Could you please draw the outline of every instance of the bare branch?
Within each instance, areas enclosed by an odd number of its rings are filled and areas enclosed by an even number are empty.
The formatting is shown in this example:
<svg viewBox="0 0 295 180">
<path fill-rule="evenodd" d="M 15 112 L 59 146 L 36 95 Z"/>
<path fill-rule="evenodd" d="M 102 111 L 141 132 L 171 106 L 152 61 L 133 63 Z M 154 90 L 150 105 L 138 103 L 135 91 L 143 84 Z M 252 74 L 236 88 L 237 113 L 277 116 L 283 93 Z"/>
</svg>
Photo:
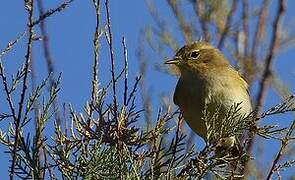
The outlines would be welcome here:
<svg viewBox="0 0 295 180">
<path fill-rule="evenodd" d="M 93 41 L 94 49 L 94 59 L 92 71 L 93 72 L 92 83 L 91 102 L 90 110 L 89 115 L 91 118 L 94 109 L 93 108 L 94 105 L 98 97 L 99 87 L 99 73 L 98 75 L 99 68 L 99 64 L 100 46 L 100 36 L 101 38 L 100 26 L 101 4 L 100 0 L 93 0 L 93 4 L 95 8 L 96 19 L 96 23 L 94 37 Z"/>
<path fill-rule="evenodd" d="M 49 17 L 57 12 L 61 12 L 61 11 L 69 6 L 74 0 L 69 0 L 65 2 L 60 5 L 56 8 L 55 9 L 51 9 L 45 12 L 45 14 L 42 14 L 38 17 L 40 18 L 34 21 L 30 24 L 28 25 L 30 26 L 34 26 L 38 24 L 45 19 Z"/>
<path fill-rule="evenodd" d="M 25 99 L 27 88 L 27 80 L 29 72 L 29 69 L 32 57 L 32 53 L 33 33 L 33 27 L 32 25 L 33 21 L 34 1 L 32 0 L 27 0 L 29 1 L 25 1 L 25 6 L 28 13 L 28 23 L 29 23 L 28 27 L 29 37 L 28 36 L 27 50 L 25 58 L 25 62 L 23 70 L 24 70 L 23 84 L 19 104 L 18 113 L 16 121 L 14 122 L 15 126 L 15 139 L 12 154 L 12 161 L 10 169 L 10 179 L 14 178 L 15 165 L 16 165 L 17 148 L 19 140 L 20 126 L 21 117 Z"/>
<path fill-rule="evenodd" d="M 281 23 L 284 13 L 286 9 L 286 1 L 284 0 L 280 0 L 279 3 L 274 23 L 269 51 L 266 57 L 264 69 L 263 73 L 262 78 L 259 84 L 258 96 L 257 96 L 255 108 L 256 112 L 256 117 L 257 117 L 261 110 L 266 98 L 268 88 L 269 80 L 271 76 L 271 70 L 273 62 L 273 60 L 277 52 L 278 47 L 280 43 L 280 38 L 281 36 L 280 31 L 282 27 L 281 28 Z M 261 14 L 259 20 L 261 24 L 257 29 L 257 37 L 255 37 L 253 46 L 257 46 L 260 40 L 259 39 L 261 34 L 264 27 L 264 22 L 266 17 L 267 8 L 261 10 Z M 246 146 L 246 150 L 247 152 L 251 151 L 253 144 L 254 137 L 250 134 L 249 140 Z M 264 2 L 266 6 L 269 2 L 268 1 L 264 1 Z M 245 171 L 247 171 L 248 167 L 249 166 L 246 166 Z M 253 50 L 252 52 L 252 57 L 253 55 Z M 256 43 L 254 42 L 257 41 Z"/>
<path fill-rule="evenodd" d="M 179 1 L 175 0 L 167 0 L 168 3 L 176 17 L 178 21 L 180 27 L 182 31 L 184 36 L 187 43 L 189 43 L 193 41 L 192 31 L 190 26 L 186 23 L 185 18 L 185 17 L 182 12 L 179 6 Z"/>
<path fill-rule="evenodd" d="M 263 37 L 264 37 L 263 35 L 265 31 L 268 14 L 268 9 L 271 1 L 269 0 L 264 0 L 261 6 L 261 8 L 259 14 L 259 18 L 255 29 L 256 31 L 254 37 L 254 39 L 251 52 L 251 56 L 252 60 L 256 59 L 257 53 L 257 51 Z"/>
<path fill-rule="evenodd" d="M 55 71 L 54 68 L 53 60 L 50 52 L 49 41 L 49 37 L 46 28 L 45 19 L 44 19 L 40 21 L 40 28 L 42 36 L 43 41 L 42 42 L 43 47 L 44 55 L 45 58 L 47 63 L 48 75 L 50 74 L 54 74 Z M 39 0 L 37 1 L 39 12 L 42 16 L 44 14 L 44 10 L 42 2 L 42 0 Z M 61 117 L 58 110 L 55 113 L 55 118 L 57 122 L 58 125 L 61 125 Z M 49 80 L 50 88 L 51 89 L 54 85 L 54 75 L 51 75 Z M 53 102 L 54 109 L 57 109 L 58 103 L 57 99 Z M 63 10 L 65 5 L 61 5 L 62 9 L 58 11 L 60 11 Z"/>
<path fill-rule="evenodd" d="M 196 14 L 199 18 L 199 21 L 201 25 L 201 27 L 205 41 L 209 42 L 210 40 L 210 35 L 208 25 L 209 20 L 210 22 L 210 17 L 211 13 L 206 13 L 205 5 L 205 1 L 195 1 L 195 5 L 194 6 L 196 13 Z"/>
<path fill-rule="evenodd" d="M 280 0 L 278 8 L 277 13 L 273 26 L 273 30 L 271 42 L 269 50 L 269 52 L 267 55 L 265 62 L 265 66 L 261 81 L 260 81 L 257 99 L 256 102 L 256 108 L 258 114 L 265 100 L 267 92 L 268 85 L 268 81 L 271 76 L 271 70 L 274 58 L 277 52 L 279 45 L 281 36 L 280 32 L 282 27 L 281 28 L 281 23 L 284 13 L 286 9 L 286 1 L 284 0 Z"/>
<path fill-rule="evenodd" d="M 111 66 L 112 86 L 113 93 L 114 117 L 116 121 L 118 116 L 117 111 L 117 102 L 116 85 L 115 68 L 115 61 L 113 47 L 113 42 L 112 31 L 111 20 L 110 13 L 109 0 L 107 0 L 105 1 L 106 13 L 107 18 L 108 36 L 109 37 L 108 40 L 109 48 L 110 52 Z"/>
<path fill-rule="evenodd" d="M 128 105 L 127 102 L 128 85 L 128 53 L 126 44 L 125 37 L 122 38 L 122 42 L 124 53 L 124 105 L 126 106 Z"/>
<path fill-rule="evenodd" d="M 231 8 L 227 16 L 225 28 L 223 30 L 221 34 L 220 39 L 218 43 L 218 48 L 221 49 L 222 49 L 224 44 L 225 38 L 226 38 L 228 33 L 229 33 L 231 25 L 232 25 L 232 19 L 235 12 L 237 8 L 238 2 L 239 1 L 235 0 L 232 3 L 232 4 Z"/>
<path fill-rule="evenodd" d="M 283 152 L 289 143 L 291 137 L 295 127 L 295 120 L 293 120 L 293 121 L 285 136 L 281 141 L 281 146 L 276 156 L 273 161 L 270 169 L 266 179 L 268 180 L 271 179 L 272 176 L 275 171 L 276 167 L 284 152 Z"/>
<path fill-rule="evenodd" d="M 245 37 L 246 37 L 244 41 L 244 56 L 248 56 L 249 46 L 249 37 L 248 39 L 249 35 L 249 0 L 243 0 L 242 2 L 243 6 L 241 7 L 243 7 L 242 11 L 243 17 L 242 16 L 243 22 L 243 29 Z"/>
<path fill-rule="evenodd" d="M 27 32 L 23 32 L 22 34 L 17 37 L 14 41 L 9 42 L 5 49 L 0 52 L 0 60 L 2 57 L 3 56 L 11 50 L 13 49 L 14 45 L 15 45 L 23 38 L 26 33 Z"/>
</svg>

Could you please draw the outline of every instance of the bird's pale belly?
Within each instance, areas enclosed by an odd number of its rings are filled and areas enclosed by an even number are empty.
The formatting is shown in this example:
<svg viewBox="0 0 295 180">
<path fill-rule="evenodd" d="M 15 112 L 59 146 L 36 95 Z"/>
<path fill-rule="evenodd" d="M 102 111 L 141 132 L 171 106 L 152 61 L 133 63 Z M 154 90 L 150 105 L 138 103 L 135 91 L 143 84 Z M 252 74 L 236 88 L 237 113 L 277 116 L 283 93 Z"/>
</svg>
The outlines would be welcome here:
<svg viewBox="0 0 295 180">
<path fill-rule="evenodd" d="M 206 90 L 200 86 L 198 88 L 194 88 L 186 86 L 179 86 L 178 92 L 187 95 L 184 97 L 179 98 L 179 106 L 183 114 L 184 118 L 193 131 L 203 138 L 207 140 L 207 131 L 205 123 L 203 119 L 202 120 L 205 104 L 207 104 L 207 110 L 212 116 L 219 108 L 219 116 L 221 120 L 227 111 L 234 105 L 241 102 L 240 108 L 241 106 L 240 114 L 247 114 L 251 112 L 251 106 L 249 97 L 246 90 L 239 87 L 223 87 L 228 89 L 226 91 L 222 90 L 218 87 L 210 88 L 210 91 Z M 204 93 L 208 91 L 210 93 Z"/>
</svg>

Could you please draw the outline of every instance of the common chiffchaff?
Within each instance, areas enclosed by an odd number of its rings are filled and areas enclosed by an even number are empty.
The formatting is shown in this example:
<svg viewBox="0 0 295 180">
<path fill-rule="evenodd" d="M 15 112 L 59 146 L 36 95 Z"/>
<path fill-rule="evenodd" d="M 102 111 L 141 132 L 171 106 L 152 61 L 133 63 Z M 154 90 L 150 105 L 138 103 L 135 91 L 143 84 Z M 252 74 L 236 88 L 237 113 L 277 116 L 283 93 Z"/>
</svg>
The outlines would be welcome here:
<svg viewBox="0 0 295 180">
<path fill-rule="evenodd" d="M 212 114 L 218 110 L 221 115 L 218 116 L 221 118 L 226 114 L 233 105 L 240 103 L 240 109 L 239 113 L 243 115 L 251 113 L 251 104 L 249 95 L 247 90 L 248 86 L 247 84 L 235 69 L 232 68 L 230 64 L 221 51 L 208 43 L 204 42 L 195 42 L 191 44 L 183 46 L 176 54 L 174 58 L 165 62 L 165 64 L 169 64 L 176 65 L 180 72 L 180 77 L 177 84 L 174 95 L 174 103 L 179 106 L 184 118 L 193 131 L 207 141 L 207 131 L 205 123 L 202 119 L 204 108 L 207 107 L 207 111 Z M 229 137 L 223 141 L 225 146 L 232 146 L 235 142 L 235 137 Z"/>
</svg>

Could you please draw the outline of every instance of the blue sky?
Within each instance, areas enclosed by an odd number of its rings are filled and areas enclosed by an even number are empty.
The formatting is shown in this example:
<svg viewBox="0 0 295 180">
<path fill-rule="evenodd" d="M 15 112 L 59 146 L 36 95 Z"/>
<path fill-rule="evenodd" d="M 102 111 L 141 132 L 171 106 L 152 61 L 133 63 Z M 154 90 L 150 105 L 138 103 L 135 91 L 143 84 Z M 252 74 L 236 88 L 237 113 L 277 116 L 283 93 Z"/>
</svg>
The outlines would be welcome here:
<svg viewBox="0 0 295 180">
<path fill-rule="evenodd" d="M 83 106 L 90 96 L 91 76 L 93 57 L 93 50 L 92 43 L 95 24 L 94 10 L 92 6 L 92 0 L 87 1 L 77 0 L 67 9 L 51 17 L 46 20 L 47 29 L 49 34 L 51 54 L 53 58 L 56 72 L 62 72 L 62 89 L 59 95 L 60 102 L 71 103 L 75 109 L 82 110 Z M 143 0 L 131 0 L 117 1 L 111 0 L 111 10 L 114 38 L 114 46 L 116 53 L 116 59 L 118 67 L 122 65 L 123 59 L 121 40 L 123 36 L 126 38 L 129 54 L 129 71 L 130 77 L 135 77 L 138 73 L 138 66 L 136 52 L 138 45 L 139 31 L 148 25 L 155 25 Z M 23 7 L 23 1 L 15 0 L 2 0 L 0 8 L 0 50 L 4 49 L 7 43 L 15 38 L 26 30 L 26 13 Z M 154 67 L 157 63 L 162 63 L 161 58 L 151 55 L 151 61 L 147 78 L 148 84 L 151 88 L 155 111 L 160 107 L 159 96 L 164 92 L 172 95 L 177 79 L 171 75 L 156 71 Z M 295 87 L 295 53 L 293 49 L 288 49 L 277 56 L 274 66 L 276 71 L 289 86 L 293 94 Z M 19 68 L 24 59 L 26 38 L 24 38 L 15 48 L 12 52 L 6 55 L 3 60 L 7 71 L 10 75 Z M 35 42 L 33 57 L 39 78 L 39 82 L 46 77 L 47 72 L 46 65 L 41 46 L 41 42 Z M 103 85 L 110 78 L 108 50 L 106 47 L 106 42 L 104 38 L 100 41 L 103 45 L 101 59 L 101 69 L 100 73 Z M 0 149 L 0 159 L 2 163 L 0 174 L 8 177 L 8 155 L 3 153 L 3 147 L 1 144 Z M 165 18 L 171 18 L 171 23 L 175 22 L 170 10 L 166 5 L 166 1 L 157 1 L 158 7 Z M 266 108 L 281 101 L 273 90 L 269 90 Z M 288 4 L 289 9 L 286 15 L 285 24 L 289 25 L 295 15 L 295 12 L 290 9 L 295 6 L 295 1 L 289 1 Z M 2 85 L 0 86 L 0 112 L 7 109 Z M 53 8 L 63 1 L 57 0 L 44 0 L 45 8 Z M 272 156 L 277 149 L 278 143 L 272 143 L 265 146 L 275 148 L 269 148 L 269 152 L 264 156 Z M 7 122 L 0 122 L 0 128 L 5 129 L 7 126 Z M 291 119 L 290 115 L 284 117 L 286 126 Z M 177 25 L 171 25 L 171 32 Z M 103 14 L 101 18 L 106 18 Z M 168 56 L 173 56 L 172 52 Z M 38 28 L 35 32 L 39 33 Z M 272 122 L 277 119 L 271 119 Z"/>
</svg>

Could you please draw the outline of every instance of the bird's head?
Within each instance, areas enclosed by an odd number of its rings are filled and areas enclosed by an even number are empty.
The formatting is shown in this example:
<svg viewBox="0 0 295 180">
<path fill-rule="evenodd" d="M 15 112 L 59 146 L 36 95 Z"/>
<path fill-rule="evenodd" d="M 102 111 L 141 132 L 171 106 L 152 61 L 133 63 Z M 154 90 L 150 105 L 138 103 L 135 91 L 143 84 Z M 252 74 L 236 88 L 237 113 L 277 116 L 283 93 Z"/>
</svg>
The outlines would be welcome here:
<svg viewBox="0 0 295 180">
<path fill-rule="evenodd" d="M 171 64 L 176 65 L 179 69 L 181 71 L 185 69 L 195 68 L 202 67 L 208 67 L 208 68 L 216 66 L 227 66 L 230 64 L 229 63 L 220 51 L 212 45 L 206 42 L 195 42 L 190 44 L 186 45 L 179 49 L 174 58 L 169 60 L 164 63 L 167 64 Z"/>
</svg>

